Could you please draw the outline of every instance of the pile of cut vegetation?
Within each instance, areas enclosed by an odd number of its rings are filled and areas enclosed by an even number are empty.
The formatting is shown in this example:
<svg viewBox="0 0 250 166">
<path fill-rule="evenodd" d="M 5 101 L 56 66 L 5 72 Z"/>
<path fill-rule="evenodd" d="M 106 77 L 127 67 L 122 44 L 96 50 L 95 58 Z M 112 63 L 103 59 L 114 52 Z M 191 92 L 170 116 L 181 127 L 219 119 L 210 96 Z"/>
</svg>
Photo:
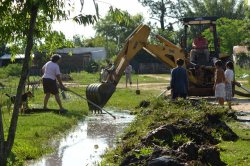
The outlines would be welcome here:
<svg viewBox="0 0 250 166">
<path fill-rule="evenodd" d="M 226 165 L 220 158 L 220 153 L 219 149 L 216 145 L 221 141 L 236 141 L 238 137 L 227 125 L 225 121 L 235 118 L 227 110 L 217 106 L 214 106 L 202 100 L 179 100 L 174 102 L 167 100 L 160 99 L 152 102 L 150 106 L 139 111 L 135 121 L 130 126 L 117 144 L 117 148 L 104 155 L 103 163 L 107 163 L 117 165 L 147 165 L 151 166 L 164 165 L 182 166 L 183 165 Z"/>
</svg>

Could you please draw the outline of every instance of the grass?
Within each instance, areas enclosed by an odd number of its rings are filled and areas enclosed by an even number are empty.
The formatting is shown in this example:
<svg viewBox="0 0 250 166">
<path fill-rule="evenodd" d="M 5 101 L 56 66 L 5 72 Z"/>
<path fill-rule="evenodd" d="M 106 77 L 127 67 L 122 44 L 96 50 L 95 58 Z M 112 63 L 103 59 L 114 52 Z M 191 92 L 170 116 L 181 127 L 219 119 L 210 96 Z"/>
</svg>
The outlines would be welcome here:
<svg viewBox="0 0 250 166">
<path fill-rule="evenodd" d="M 15 141 L 12 152 L 12 154 L 10 165 L 23 165 L 24 160 L 34 159 L 38 158 L 45 154 L 53 152 L 53 147 L 51 144 L 51 138 L 57 138 L 62 136 L 69 129 L 76 124 L 78 120 L 83 118 L 88 115 L 88 109 L 87 102 L 80 98 L 69 92 L 65 92 L 67 99 L 63 100 L 63 106 L 68 109 L 68 113 L 64 115 L 55 114 L 50 112 L 46 113 L 37 113 L 26 115 L 19 115 L 18 124 Z M 141 91 L 141 95 L 136 95 L 134 90 L 129 89 L 117 88 L 116 92 L 115 92 L 105 107 L 113 107 L 121 109 L 134 110 L 141 100 L 156 96 L 160 92 L 153 90 L 149 90 Z M 9 87 L 0 90 L 1 95 L 0 96 L 2 103 L 6 104 L 9 99 L 3 93 L 8 93 L 14 95 L 19 79 L 18 77 L 8 77 L 10 78 L 1 79 L 0 82 L 1 82 Z M 86 72 L 81 72 L 79 73 L 74 73 L 70 74 L 73 79 L 72 83 L 76 83 L 82 85 L 98 82 L 99 74 L 90 74 Z M 41 87 L 34 90 L 34 98 L 29 99 L 29 106 L 32 108 L 43 108 L 43 99 L 44 95 Z M 12 108 L 8 110 L 7 106 L 3 106 L 2 109 L 3 113 L 5 137 L 7 136 L 8 129 L 11 118 L 11 114 Z M 53 97 L 49 99 L 48 108 L 54 109 L 58 109 L 58 105 Z M 85 88 L 79 87 L 71 87 L 70 89 L 85 97 Z M 133 75 L 134 80 L 138 77 L 143 77 L 142 82 L 149 82 L 154 81 L 152 77 L 137 75 Z M 41 77 L 31 77 L 29 81 L 39 80 Z M 124 84 L 126 78 L 122 77 L 120 82 Z M 158 78 L 155 82 L 161 82 Z"/>
<path fill-rule="evenodd" d="M 232 129 L 240 138 L 238 141 L 234 142 L 221 142 L 219 145 L 219 146 L 221 150 L 221 156 L 222 160 L 226 162 L 230 166 L 236 166 L 234 165 L 243 166 L 249 166 L 250 164 L 250 148 L 249 150 L 250 144 L 250 129 L 248 124 L 248 127 L 247 127 L 241 123 L 235 122 L 230 122 L 229 125 Z"/>
<path fill-rule="evenodd" d="M 74 80 L 70 82 L 78 83 L 83 85 L 87 85 L 93 83 L 99 82 L 99 77 L 100 77 L 99 73 L 93 73 L 95 74 L 88 73 L 84 71 L 83 71 L 79 73 L 74 73 L 70 74 L 73 79 Z M 151 77 L 147 75 L 139 74 L 132 74 L 132 80 L 135 85 L 137 78 L 139 83 L 163 83 L 167 81 L 162 78 L 163 77 L 169 78 L 171 76 L 168 74 L 158 74 L 156 75 L 160 77 L 156 77 L 158 78 Z M 120 80 L 119 83 L 125 83 L 125 76 L 123 75 Z"/>
<path fill-rule="evenodd" d="M 53 146 L 51 146 L 51 138 L 57 138 L 63 135 L 76 124 L 78 120 L 83 118 L 88 115 L 88 109 L 87 102 L 69 92 L 66 92 L 67 99 L 63 101 L 63 106 L 68 109 L 68 113 L 64 115 L 61 115 L 53 113 L 44 113 L 25 115 L 20 115 L 19 117 L 16 137 L 13 149 L 12 161 L 16 161 L 10 165 L 22 165 L 25 160 L 38 158 L 47 153 L 51 153 L 53 150 Z M 145 126 L 155 127 L 164 122 L 170 123 L 170 122 L 183 117 L 190 117 L 195 120 L 199 120 L 199 117 L 196 111 L 188 115 L 183 111 L 177 112 L 179 106 L 171 106 L 165 103 L 161 100 L 154 100 L 156 112 L 151 112 L 149 110 L 143 111 L 140 108 L 136 109 L 136 108 L 142 100 L 150 100 L 156 97 L 161 92 L 153 87 L 148 90 L 141 90 L 141 95 L 136 95 L 135 90 L 122 88 L 118 88 L 106 105 L 106 107 L 113 107 L 120 110 L 124 110 L 125 109 L 144 113 L 144 116 L 137 118 L 136 122 L 132 123 L 130 128 L 126 129 L 126 133 L 134 133 L 137 135 L 131 138 L 127 145 L 128 147 L 134 145 L 148 130 Z M 233 143 L 227 142 L 222 142 L 219 146 L 223 149 L 222 154 L 222 159 L 227 163 L 233 165 L 236 160 L 239 165 L 241 164 L 250 163 L 250 159 L 245 157 L 245 154 L 249 154 L 247 147 L 249 147 L 248 139 L 248 135 L 244 134 L 244 130 L 240 130 L 241 127 L 237 126 L 232 123 L 233 129 L 242 134 L 243 138 L 238 141 Z M 91 74 L 84 72 L 70 74 L 74 80 L 70 83 L 76 83 L 82 85 L 98 82 L 99 73 Z M 15 88 L 11 88 L 17 86 L 19 79 L 18 77 L 9 77 L 0 80 L 0 82 L 11 87 L 6 89 L 1 89 L 0 94 L 1 92 L 0 98 L 3 103 L 9 99 L 3 93 L 8 93 L 15 94 Z M 155 78 L 145 75 L 139 75 L 133 74 L 132 79 L 135 84 L 138 77 L 139 83 L 163 83 L 168 82 L 161 77 L 169 78 L 169 75 L 162 74 Z M 35 89 L 35 98 L 29 100 L 29 106 L 35 108 L 42 108 L 44 95 L 41 88 Z M 5 105 L 3 108 L 3 113 L 5 136 L 7 135 L 8 128 L 11 116 L 11 112 Z M 85 96 L 85 88 L 81 87 L 71 87 L 72 90 L 84 96 Z M 50 98 L 48 106 L 50 108 L 57 109 L 58 107 L 54 98 Z M 142 154 L 135 154 L 139 156 L 151 153 L 151 148 L 146 148 L 141 151 Z M 177 142 L 185 141 L 189 139 L 182 135 L 181 135 L 175 138 Z M 112 156 L 112 153 L 119 152 L 120 145 L 117 146 L 117 151 L 112 151 L 106 154 Z M 40 77 L 30 77 L 31 81 L 40 79 Z M 169 111 L 162 111 L 162 106 L 168 107 Z M 125 79 L 123 75 L 119 83 L 125 83 Z M 230 151 L 233 146 L 235 150 L 235 153 L 231 153 Z M 109 157 L 105 157 L 105 162 L 110 161 Z M 239 156 L 232 157 L 236 152 L 239 153 Z M 148 114 L 152 114 L 152 116 L 146 115 Z"/>
<path fill-rule="evenodd" d="M 106 106 L 109 107 L 114 107 L 119 109 L 123 109 L 125 108 L 132 111 L 133 110 L 134 110 L 136 106 L 138 106 L 141 101 L 144 100 L 148 100 L 153 98 L 158 95 L 159 92 L 154 90 L 147 90 L 141 91 L 141 93 L 140 95 L 136 95 L 135 90 L 118 88 L 109 101 Z"/>
<path fill-rule="evenodd" d="M 88 114 L 88 110 L 86 102 L 82 102 L 82 100 L 76 97 L 71 94 L 66 94 L 68 99 L 63 101 L 63 106 L 69 110 L 68 114 L 62 115 L 56 114 L 51 112 L 45 113 L 39 113 L 20 115 L 18 120 L 18 124 L 14 146 L 12 151 L 13 153 L 13 161 L 15 161 L 15 165 L 22 165 L 23 161 L 29 159 L 35 159 L 47 153 L 51 153 L 53 150 L 53 146 L 48 142 L 52 138 L 56 138 L 64 133 L 74 125 L 77 124 L 78 120 L 83 118 Z M 43 94 L 41 89 L 37 89 L 35 92 L 35 98 L 30 100 L 29 103 L 30 107 L 35 108 L 42 108 L 43 104 Z M 3 113 L 5 135 L 7 135 L 9 124 L 11 117 L 11 111 L 8 110 L 7 107 L 2 107 Z M 51 98 L 48 105 L 49 108 L 58 109 L 58 106 L 54 98 Z M 81 92 L 81 89 L 74 88 L 75 91 Z M 9 100 L 6 97 L 5 100 Z"/>
</svg>

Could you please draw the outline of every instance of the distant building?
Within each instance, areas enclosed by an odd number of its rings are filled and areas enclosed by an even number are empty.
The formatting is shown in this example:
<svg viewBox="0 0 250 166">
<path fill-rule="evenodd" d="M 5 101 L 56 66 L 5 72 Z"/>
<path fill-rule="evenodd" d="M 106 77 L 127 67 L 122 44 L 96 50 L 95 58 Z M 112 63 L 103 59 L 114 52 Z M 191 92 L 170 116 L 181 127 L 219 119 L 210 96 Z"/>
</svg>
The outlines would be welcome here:
<svg viewBox="0 0 250 166">
<path fill-rule="evenodd" d="M 16 54 L 12 62 L 11 58 L 11 54 L 4 54 L 4 55 L 0 57 L 0 66 L 6 66 L 10 64 L 17 63 L 22 63 L 24 59 L 25 55 L 23 54 Z"/>
<path fill-rule="evenodd" d="M 65 48 L 56 50 L 54 53 L 58 54 L 62 56 L 62 59 L 59 65 L 62 69 L 63 70 L 78 70 L 85 69 L 91 60 L 92 62 L 92 60 L 97 62 L 98 61 L 106 59 L 107 54 L 105 48 L 103 47 L 85 47 L 83 48 Z M 39 68 L 41 68 L 44 64 L 45 62 L 49 60 L 49 57 L 47 57 L 46 58 L 45 53 L 37 53 L 35 56 L 34 61 L 34 65 Z"/>
<path fill-rule="evenodd" d="M 140 50 L 132 60 L 130 63 L 132 66 L 134 71 L 139 74 L 157 74 L 166 73 L 170 73 L 170 69 L 167 65 L 151 55 L 149 53 L 142 49 L 143 50 Z"/>
<path fill-rule="evenodd" d="M 250 52 L 247 46 L 234 46 L 233 49 L 233 58 L 234 62 L 240 66 L 241 67 L 245 67 L 249 68 L 250 62 Z"/>
</svg>

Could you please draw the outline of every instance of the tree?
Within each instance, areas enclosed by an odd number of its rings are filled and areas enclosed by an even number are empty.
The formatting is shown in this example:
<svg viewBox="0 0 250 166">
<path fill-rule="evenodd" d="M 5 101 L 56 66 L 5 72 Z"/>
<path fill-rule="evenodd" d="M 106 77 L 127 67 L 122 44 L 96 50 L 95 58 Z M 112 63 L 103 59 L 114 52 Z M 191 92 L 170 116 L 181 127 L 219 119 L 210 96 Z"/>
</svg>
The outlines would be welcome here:
<svg viewBox="0 0 250 166">
<path fill-rule="evenodd" d="M 139 14 L 132 16 L 129 13 L 125 12 L 123 13 L 122 17 L 119 17 L 122 19 L 117 20 L 117 18 L 111 13 L 113 12 L 109 12 L 104 18 L 97 22 L 94 28 L 96 31 L 97 36 L 94 38 L 101 39 L 106 43 L 102 45 L 104 45 L 108 51 L 108 56 L 109 58 L 116 54 L 119 50 L 121 46 L 126 40 L 127 37 L 133 32 L 136 27 L 143 23 L 143 16 Z"/>
<path fill-rule="evenodd" d="M 247 38 L 245 39 L 244 44 L 246 44 L 249 48 L 250 51 L 250 7 L 249 6 L 245 7 L 249 9 L 246 9 L 245 15 L 246 15 L 244 27 L 243 27 L 245 30 Z"/>
<path fill-rule="evenodd" d="M 152 18 L 160 23 L 160 29 L 164 31 L 166 28 L 166 24 L 167 18 L 172 18 L 176 19 L 181 17 L 183 15 L 182 13 L 182 9 L 186 7 L 182 6 L 186 4 L 179 0 L 176 1 L 166 0 L 138 0 L 143 6 L 151 8 L 150 9 L 151 20 Z"/>
<path fill-rule="evenodd" d="M 226 53 L 230 55 L 231 55 L 233 50 L 233 46 L 237 45 L 241 45 L 242 42 L 248 37 L 246 31 L 242 25 L 246 24 L 245 23 L 245 20 L 235 20 L 226 18 L 222 18 L 218 20 L 217 21 L 217 30 L 220 40 L 220 49 L 222 53 Z M 206 37 L 209 41 L 212 41 L 213 37 L 212 34 L 208 28 L 204 33 Z"/>
<path fill-rule="evenodd" d="M 213 16 L 224 17 L 232 19 L 244 19 L 244 14 L 245 10 L 244 5 L 244 0 L 184 0 L 185 5 L 186 4 L 184 9 L 181 10 L 184 11 L 185 11 L 185 17 L 194 17 Z"/>
<path fill-rule="evenodd" d="M 14 141 L 18 118 L 19 109 L 21 104 L 21 97 L 29 71 L 30 66 L 30 57 L 34 41 L 34 37 L 40 37 L 47 33 L 50 26 L 54 19 L 60 19 L 62 18 L 67 19 L 67 15 L 68 11 L 65 9 L 65 5 L 71 3 L 71 0 L 66 1 L 62 0 L 45 0 L 41 1 L 33 0 L 29 0 L 25 1 L 21 0 L 6 0 L 0 3 L 0 16 L 2 23 L 0 26 L 0 43 L 11 43 L 14 48 L 18 48 L 16 44 L 21 44 L 25 45 L 25 56 L 22 68 L 22 72 L 17 89 L 16 98 L 13 111 L 9 129 L 8 133 L 7 140 L 5 140 L 2 117 L 1 106 L 0 107 L 0 165 L 5 166 L 7 163 L 7 159 L 10 154 Z M 80 23 L 93 23 L 93 20 L 96 20 L 96 16 L 89 16 L 80 15 L 75 17 L 74 16 L 74 20 Z M 16 51 L 12 49 L 12 53 Z M 42 23 L 46 26 L 41 26 Z"/>
<path fill-rule="evenodd" d="M 74 43 L 71 41 L 66 39 L 64 34 L 61 32 L 53 31 L 49 31 L 46 35 L 36 40 L 36 44 L 35 42 L 34 46 L 36 50 L 36 51 L 41 52 L 45 52 L 45 51 L 50 55 L 52 54 L 54 50 L 67 47 L 69 48 L 73 48 L 74 47 Z"/>
</svg>

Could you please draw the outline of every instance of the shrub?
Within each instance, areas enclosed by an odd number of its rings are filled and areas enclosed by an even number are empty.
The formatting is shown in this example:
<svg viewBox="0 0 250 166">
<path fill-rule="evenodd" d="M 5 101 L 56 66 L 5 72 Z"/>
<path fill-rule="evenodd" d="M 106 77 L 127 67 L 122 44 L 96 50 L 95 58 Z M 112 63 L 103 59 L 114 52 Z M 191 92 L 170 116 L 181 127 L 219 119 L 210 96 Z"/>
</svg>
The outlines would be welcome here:
<svg viewBox="0 0 250 166">
<path fill-rule="evenodd" d="M 242 68 L 249 68 L 250 64 L 250 55 L 245 53 L 240 53 L 236 55 L 236 64 L 237 64 Z"/>
<path fill-rule="evenodd" d="M 88 65 L 86 67 L 86 71 L 90 73 L 94 73 L 98 71 L 99 65 L 98 63 L 92 60 L 93 61 L 90 61 Z"/>
<path fill-rule="evenodd" d="M 11 76 L 21 76 L 22 66 L 21 64 L 9 64 L 8 66 L 0 68 L 0 77 L 1 79 L 4 78 Z"/>
</svg>

